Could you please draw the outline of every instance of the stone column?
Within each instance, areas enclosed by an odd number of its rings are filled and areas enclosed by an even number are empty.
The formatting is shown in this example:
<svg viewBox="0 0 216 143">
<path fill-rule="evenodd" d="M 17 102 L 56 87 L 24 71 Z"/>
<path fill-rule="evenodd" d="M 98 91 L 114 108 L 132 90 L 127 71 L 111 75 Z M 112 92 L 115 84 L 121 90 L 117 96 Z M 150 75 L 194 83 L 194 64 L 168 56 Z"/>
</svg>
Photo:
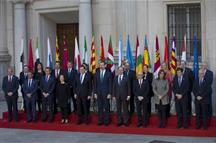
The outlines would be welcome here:
<svg viewBox="0 0 216 143">
<path fill-rule="evenodd" d="M 91 0 L 80 0 L 79 7 L 79 45 L 80 51 L 82 55 L 81 56 L 83 57 L 84 40 L 84 36 L 86 36 L 87 42 L 87 46 L 88 52 L 87 54 L 89 55 L 88 58 L 88 62 L 90 61 L 90 51 L 92 50 L 90 50 L 92 35 L 92 15 Z"/>
<path fill-rule="evenodd" d="M 6 28 L 7 30 L 6 21 L 7 21 L 6 14 L 6 10 L 7 4 L 6 0 L 0 0 L 0 86 L 1 88 L 2 87 L 2 82 L 3 76 L 5 76 L 7 72 L 7 68 L 9 64 L 11 58 L 9 54 L 8 55 L 7 40 L 7 33 Z M 0 94 L 1 93 L 3 93 L 2 92 L 0 87 Z M 1 94 L 0 95 L 3 95 Z"/>
<path fill-rule="evenodd" d="M 14 30 L 15 52 L 15 74 L 18 75 L 19 75 L 19 72 L 23 69 L 20 69 L 20 56 L 22 51 L 21 50 L 21 42 L 23 38 L 24 59 L 25 63 L 27 62 L 27 48 L 26 31 L 26 14 L 25 5 L 27 1 L 28 0 L 14 0 Z"/>
</svg>

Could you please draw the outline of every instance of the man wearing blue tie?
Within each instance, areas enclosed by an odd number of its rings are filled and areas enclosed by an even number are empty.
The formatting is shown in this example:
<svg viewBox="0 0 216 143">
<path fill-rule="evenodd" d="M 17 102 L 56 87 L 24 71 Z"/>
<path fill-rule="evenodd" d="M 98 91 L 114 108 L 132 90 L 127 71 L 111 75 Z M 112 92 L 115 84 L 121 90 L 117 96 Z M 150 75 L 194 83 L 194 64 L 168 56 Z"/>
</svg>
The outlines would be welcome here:
<svg viewBox="0 0 216 143">
<path fill-rule="evenodd" d="M 175 102 L 177 117 L 177 128 L 182 128 L 182 124 L 185 129 L 189 128 L 188 127 L 188 96 L 187 98 L 188 94 L 187 95 L 189 88 L 189 79 L 185 76 L 184 78 L 183 73 L 183 69 L 181 68 L 177 68 L 177 74 L 174 78 L 173 83 L 173 91 L 175 98 Z"/>
<path fill-rule="evenodd" d="M 31 122 L 31 121 L 35 122 L 36 120 L 36 107 L 37 93 L 38 85 L 37 81 L 33 79 L 33 74 L 30 70 L 28 73 L 28 79 L 26 80 L 25 81 L 23 86 L 24 98 L 26 104 L 27 116 L 27 122 Z"/>
<path fill-rule="evenodd" d="M 45 122 L 47 117 L 47 105 L 49 108 L 49 122 L 52 122 L 54 118 L 54 99 L 53 97 L 55 85 L 55 80 L 53 76 L 51 76 L 51 71 L 49 67 L 46 67 L 45 72 L 46 75 L 42 78 L 41 86 L 42 96 L 43 94 L 42 99 L 42 121 Z"/>
</svg>

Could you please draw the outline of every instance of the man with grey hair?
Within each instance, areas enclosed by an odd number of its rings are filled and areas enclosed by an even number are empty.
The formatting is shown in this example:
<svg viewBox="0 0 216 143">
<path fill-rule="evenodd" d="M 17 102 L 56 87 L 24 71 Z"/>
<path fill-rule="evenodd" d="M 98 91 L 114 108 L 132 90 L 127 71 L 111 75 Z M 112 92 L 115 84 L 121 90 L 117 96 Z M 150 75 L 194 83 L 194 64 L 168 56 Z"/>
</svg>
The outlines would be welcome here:
<svg viewBox="0 0 216 143">
<path fill-rule="evenodd" d="M 207 85 L 208 83 L 210 87 L 209 91 L 210 89 L 209 95 L 210 93 L 209 97 L 210 95 L 210 103 L 208 105 L 208 113 L 209 121 L 211 119 L 212 115 L 212 90 L 213 76 L 213 72 L 211 70 L 207 69 L 207 63 L 205 62 L 203 62 L 201 68 L 203 70 L 204 74 L 204 79 L 207 83 Z"/>
<path fill-rule="evenodd" d="M 8 73 L 8 75 L 3 78 L 2 87 L 3 92 L 4 90 L 5 96 L 5 97 L 7 104 L 9 116 L 8 117 L 8 122 L 11 122 L 13 118 L 18 122 L 18 113 L 17 104 L 18 94 L 19 84 L 18 77 L 14 75 L 13 69 L 10 66 L 7 71 Z"/>
</svg>

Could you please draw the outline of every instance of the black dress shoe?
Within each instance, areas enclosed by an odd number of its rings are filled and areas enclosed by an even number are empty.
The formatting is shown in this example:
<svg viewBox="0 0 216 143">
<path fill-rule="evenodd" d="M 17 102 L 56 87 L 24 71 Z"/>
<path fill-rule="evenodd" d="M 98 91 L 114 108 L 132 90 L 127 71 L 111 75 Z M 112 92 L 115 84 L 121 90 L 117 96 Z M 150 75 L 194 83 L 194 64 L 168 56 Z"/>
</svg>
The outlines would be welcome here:
<svg viewBox="0 0 216 143">
<path fill-rule="evenodd" d="M 47 121 L 50 123 L 51 123 L 55 120 L 52 118 L 51 118 Z"/>
<path fill-rule="evenodd" d="M 118 127 L 122 126 L 122 123 L 118 123 L 117 126 Z"/>
<path fill-rule="evenodd" d="M 99 126 L 103 125 L 103 123 L 99 122 L 98 125 Z"/>
<path fill-rule="evenodd" d="M 142 125 L 143 124 L 138 124 L 137 127 L 141 127 Z"/>
<path fill-rule="evenodd" d="M 108 123 L 103 124 L 106 126 L 107 126 L 110 124 Z"/>
<path fill-rule="evenodd" d="M 28 123 L 32 121 L 30 118 L 29 120 L 27 120 Z"/>
<path fill-rule="evenodd" d="M 128 127 L 129 125 L 129 123 L 124 123 L 124 126 Z"/>
<path fill-rule="evenodd" d="M 82 124 L 82 121 L 78 120 L 77 122 L 77 126 L 78 125 Z"/>
<path fill-rule="evenodd" d="M 200 126 L 196 126 L 196 129 L 200 129 Z"/>
<path fill-rule="evenodd" d="M 177 127 L 178 129 L 182 128 L 182 125 L 178 125 Z"/>
</svg>

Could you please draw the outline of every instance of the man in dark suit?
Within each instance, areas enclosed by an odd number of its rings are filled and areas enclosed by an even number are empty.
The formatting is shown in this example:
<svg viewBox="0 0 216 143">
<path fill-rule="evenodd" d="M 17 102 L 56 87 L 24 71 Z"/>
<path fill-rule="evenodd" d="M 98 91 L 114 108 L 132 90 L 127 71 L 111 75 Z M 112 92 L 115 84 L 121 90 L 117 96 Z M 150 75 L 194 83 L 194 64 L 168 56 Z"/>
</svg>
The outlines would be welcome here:
<svg viewBox="0 0 216 143">
<path fill-rule="evenodd" d="M 47 118 L 47 105 L 49 108 L 49 122 L 52 122 L 54 118 L 54 106 L 53 108 L 54 101 L 54 97 L 53 97 L 55 85 L 55 81 L 54 77 L 51 76 L 51 71 L 49 67 L 46 67 L 45 71 L 45 75 L 42 79 L 41 84 L 42 98 L 42 121 L 45 122 Z"/>
<path fill-rule="evenodd" d="M 124 70 L 122 66 L 118 67 L 118 75 L 114 77 L 113 86 L 113 99 L 116 100 L 117 111 L 118 121 L 117 126 L 121 126 L 123 122 L 126 127 L 127 126 L 129 125 L 129 115 L 128 104 L 130 100 L 131 95 L 131 89 L 130 82 L 129 78 L 125 75 L 124 74 Z M 123 109 L 123 116 L 122 113 L 122 107 Z M 122 120 L 123 118 L 123 121 Z"/>
<path fill-rule="evenodd" d="M 77 74 L 75 82 L 75 97 L 77 100 L 77 111 L 78 117 L 77 124 L 82 124 L 80 123 L 85 122 L 87 125 L 88 123 L 88 100 L 92 97 L 90 96 L 91 92 L 91 80 L 89 75 L 87 73 L 86 75 L 85 67 L 83 64 L 80 68 L 80 70 L 79 74 Z"/>
<path fill-rule="evenodd" d="M 74 90 L 75 79 L 77 72 L 77 71 L 72 68 L 72 64 L 73 63 L 69 62 L 67 64 L 67 70 L 66 68 L 65 73 L 66 81 L 70 87 L 70 94 L 71 94 L 70 98 L 72 99 L 73 105 L 73 112 L 76 112 L 77 111 L 77 107 L 76 100 L 74 97 L 74 92 L 75 88 Z M 71 102 L 69 102 L 68 105 L 68 110 L 70 114 L 72 110 L 71 109 Z"/>
<path fill-rule="evenodd" d="M 97 100 L 98 106 L 98 125 L 102 125 L 103 123 L 107 126 L 109 123 L 109 101 L 111 97 L 112 89 L 112 74 L 107 69 L 106 71 L 106 66 L 104 61 L 101 61 L 99 65 L 100 67 L 100 69 L 96 71 L 96 73 L 94 79 L 94 98 L 98 99 Z M 103 118 L 104 116 L 104 120 Z"/>
<path fill-rule="evenodd" d="M 144 65 L 143 68 L 143 78 L 147 80 L 148 81 L 149 89 L 148 96 L 149 102 L 147 103 L 148 105 L 148 115 L 150 118 L 151 114 L 151 99 L 154 95 L 152 87 L 153 75 L 150 71 L 149 73 L 149 69 L 148 65 Z"/>
<path fill-rule="evenodd" d="M 8 121 L 11 122 L 13 118 L 17 121 L 18 121 L 18 113 L 17 104 L 18 94 L 19 84 L 18 77 L 15 76 L 13 72 L 13 69 L 12 68 L 8 68 L 8 75 L 3 78 L 2 87 L 3 92 L 4 90 L 5 96 L 5 97 L 7 104 L 9 116 L 8 117 Z"/>
<path fill-rule="evenodd" d="M 207 83 L 207 85 L 208 83 L 210 87 L 209 91 L 210 90 L 209 94 L 210 98 L 210 101 L 208 105 L 208 115 L 209 121 L 211 119 L 212 115 L 212 90 L 213 76 L 213 72 L 211 70 L 207 69 L 207 63 L 205 62 L 203 62 L 202 65 L 201 69 L 202 68 L 204 72 L 204 79 Z"/>
<path fill-rule="evenodd" d="M 175 103 L 177 115 L 177 128 L 182 128 L 182 122 L 185 129 L 188 128 L 188 95 L 189 85 L 190 87 L 188 78 L 183 76 L 183 69 L 181 68 L 177 68 L 177 74 L 174 78 L 173 83 L 173 91 L 175 98 Z"/>
<path fill-rule="evenodd" d="M 24 71 L 20 72 L 19 79 L 19 83 L 21 87 L 21 91 L 23 100 L 23 109 L 25 113 L 26 111 L 26 104 L 24 98 L 25 94 L 24 96 L 23 87 L 23 85 L 26 79 L 27 81 L 28 77 L 28 73 L 29 69 L 27 65 L 24 65 L 23 70 Z"/>
<path fill-rule="evenodd" d="M 134 80 L 133 87 L 133 94 L 134 92 L 137 107 L 138 121 L 138 122 L 137 126 L 140 127 L 143 125 L 144 127 L 148 127 L 147 126 L 149 118 L 148 111 L 148 103 L 150 102 L 149 98 L 149 88 L 150 90 L 149 84 L 149 80 L 148 82 L 147 78 L 143 78 L 143 73 L 138 73 L 137 78 L 138 79 Z"/>
<path fill-rule="evenodd" d="M 38 83 L 37 81 L 33 79 L 33 73 L 29 71 L 28 74 L 28 79 L 26 80 L 25 81 L 23 85 L 24 99 L 26 104 L 27 118 L 27 122 L 36 121 L 36 107 L 37 95 Z"/>
<path fill-rule="evenodd" d="M 56 67 L 52 70 L 51 74 L 57 82 L 58 80 L 59 82 L 59 77 L 61 74 L 65 74 L 64 73 L 63 69 L 61 69 L 61 66 L 59 61 L 56 61 L 55 66 Z M 54 99 L 54 113 L 57 113 L 58 111 L 58 107 L 56 99 L 56 92 L 54 87 L 53 101 Z M 56 88 L 56 85 L 55 86 Z"/>
<path fill-rule="evenodd" d="M 183 77 L 184 77 L 188 78 L 189 82 L 189 89 L 187 94 L 189 95 L 187 95 L 188 99 L 188 111 L 189 117 L 191 116 L 192 108 L 192 94 L 191 94 L 192 92 L 194 80 L 194 78 L 192 70 L 189 68 L 185 66 L 187 65 L 186 61 L 181 61 L 181 67 L 183 70 Z"/>
<path fill-rule="evenodd" d="M 130 93 L 131 91 L 130 95 L 129 108 L 130 115 L 134 115 L 133 114 L 135 110 L 135 106 L 134 104 L 135 102 L 134 97 L 134 93 L 132 92 L 133 86 L 133 82 L 136 78 L 136 76 L 135 71 L 131 70 L 130 68 L 130 64 L 126 62 L 124 65 L 124 75 L 128 77 L 130 84 L 130 90 L 131 88 Z"/>
<path fill-rule="evenodd" d="M 198 130 L 201 126 L 201 120 L 203 120 L 203 126 L 205 130 L 207 129 L 208 125 L 208 106 L 210 103 L 211 98 L 210 97 L 211 90 L 211 86 L 208 82 L 204 77 L 204 71 L 205 70 L 201 69 L 199 71 L 199 79 L 194 80 L 193 91 L 195 97 L 195 101 L 196 117 L 196 127 Z"/>
</svg>

